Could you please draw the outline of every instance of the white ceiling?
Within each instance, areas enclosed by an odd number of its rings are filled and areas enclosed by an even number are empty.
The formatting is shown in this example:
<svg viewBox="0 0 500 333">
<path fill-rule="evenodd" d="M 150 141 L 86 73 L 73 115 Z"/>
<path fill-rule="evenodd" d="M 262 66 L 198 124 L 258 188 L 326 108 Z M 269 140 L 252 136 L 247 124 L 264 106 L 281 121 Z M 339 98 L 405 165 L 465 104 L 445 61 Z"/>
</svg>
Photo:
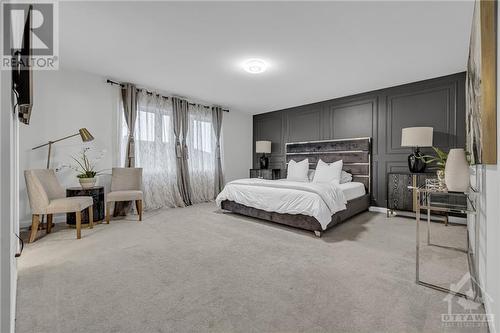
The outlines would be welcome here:
<svg viewBox="0 0 500 333">
<path fill-rule="evenodd" d="M 250 113 L 260 113 L 329 99 L 453 73 L 465 70 L 473 6 L 473 2 L 429 2 L 425 1 L 383 2 L 205 2 L 65 2 L 60 4 L 60 59 L 62 68 L 82 70 L 192 98 Z M 247 74 L 239 66 L 240 61 L 253 57 L 264 58 L 272 67 L 262 75 Z"/>
</svg>

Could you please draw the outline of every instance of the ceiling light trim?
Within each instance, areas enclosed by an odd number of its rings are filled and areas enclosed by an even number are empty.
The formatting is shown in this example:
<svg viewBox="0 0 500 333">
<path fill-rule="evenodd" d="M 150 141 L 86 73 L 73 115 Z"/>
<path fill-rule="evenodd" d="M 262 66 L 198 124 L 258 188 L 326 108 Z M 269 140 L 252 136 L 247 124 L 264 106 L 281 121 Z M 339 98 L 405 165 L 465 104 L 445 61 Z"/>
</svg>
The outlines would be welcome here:
<svg viewBox="0 0 500 333">
<path fill-rule="evenodd" d="M 269 64 L 264 60 L 259 58 L 252 58 L 244 61 L 242 65 L 243 69 L 248 73 L 253 74 L 261 74 L 265 72 L 269 68 Z"/>
</svg>

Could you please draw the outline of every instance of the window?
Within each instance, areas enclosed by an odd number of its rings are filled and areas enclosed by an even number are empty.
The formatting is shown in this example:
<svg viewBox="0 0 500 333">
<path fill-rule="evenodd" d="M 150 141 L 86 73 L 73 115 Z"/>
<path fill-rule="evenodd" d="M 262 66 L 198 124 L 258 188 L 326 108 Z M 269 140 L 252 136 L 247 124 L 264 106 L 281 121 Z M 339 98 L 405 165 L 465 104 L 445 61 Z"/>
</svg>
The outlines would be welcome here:
<svg viewBox="0 0 500 333">
<path fill-rule="evenodd" d="M 155 141 L 155 114 L 150 112 L 143 111 L 139 111 L 136 121 L 135 127 L 136 139 L 149 142 Z"/>
<path fill-rule="evenodd" d="M 196 133 L 196 137 L 193 141 L 193 149 L 198 150 L 205 152 L 210 153 L 212 152 L 212 127 L 211 123 L 206 121 L 194 120 L 193 123 L 193 133 Z"/>
<path fill-rule="evenodd" d="M 146 142 L 153 142 L 160 138 L 156 138 L 155 128 L 157 127 L 161 128 L 161 142 L 165 143 L 169 143 L 173 135 L 173 131 L 171 121 L 171 116 L 167 115 L 158 115 L 162 119 L 161 127 L 157 125 L 161 124 L 155 124 L 156 114 L 146 111 L 139 111 L 136 121 L 135 128 L 135 139 Z M 128 138 L 128 127 L 124 117 L 121 117 L 121 131 L 123 138 Z"/>
<path fill-rule="evenodd" d="M 166 115 L 163 115 L 162 118 L 162 141 L 163 143 L 167 143 L 171 140 L 169 139 L 172 134 L 172 132 L 170 116 Z"/>
</svg>

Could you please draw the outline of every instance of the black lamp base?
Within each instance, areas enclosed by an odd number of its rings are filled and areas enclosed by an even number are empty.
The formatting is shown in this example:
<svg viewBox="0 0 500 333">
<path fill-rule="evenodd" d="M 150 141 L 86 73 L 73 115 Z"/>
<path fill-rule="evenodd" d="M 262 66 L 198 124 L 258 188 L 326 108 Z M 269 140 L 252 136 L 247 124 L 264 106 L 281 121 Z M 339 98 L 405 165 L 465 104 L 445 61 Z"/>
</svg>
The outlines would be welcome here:
<svg viewBox="0 0 500 333">
<path fill-rule="evenodd" d="M 424 172 L 426 167 L 426 163 L 422 160 L 423 154 L 419 151 L 418 147 L 413 153 L 408 156 L 408 163 L 409 169 L 411 173 L 422 173 Z"/>
<path fill-rule="evenodd" d="M 269 161 L 268 157 L 264 156 L 266 155 L 264 153 L 260 158 L 260 169 L 268 169 L 269 165 Z"/>
</svg>

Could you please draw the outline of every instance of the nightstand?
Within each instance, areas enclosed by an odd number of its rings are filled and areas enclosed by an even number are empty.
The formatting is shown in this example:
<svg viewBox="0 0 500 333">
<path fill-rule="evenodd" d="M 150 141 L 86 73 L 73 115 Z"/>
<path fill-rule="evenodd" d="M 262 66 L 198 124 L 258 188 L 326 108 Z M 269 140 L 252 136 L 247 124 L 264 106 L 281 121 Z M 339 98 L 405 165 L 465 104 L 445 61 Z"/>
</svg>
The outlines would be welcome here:
<svg viewBox="0 0 500 333">
<path fill-rule="evenodd" d="M 435 178 L 435 173 L 421 173 L 399 172 L 389 172 L 387 175 L 387 206 L 388 210 L 387 212 L 388 216 L 392 215 L 396 212 L 402 213 L 403 212 L 410 212 L 414 213 L 416 210 L 416 191 L 408 188 L 411 187 L 416 188 L 425 185 L 425 180 L 429 178 Z"/>
<path fill-rule="evenodd" d="M 66 189 L 66 197 L 84 196 L 88 196 L 92 197 L 94 203 L 93 208 L 93 219 L 94 223 L 104 220 L 104 209 L 105 205 L 104 196 L 104 186 L 95 186 L 91 188 L 85 189 L 81 187 L 72 187 Z M 76 226 L 76 218 L 75 213 L 67 213 L 67 224 L 71 226 Z M 82 218 L 81 222 L 82 226 L 88 225 L 88 213 L 86 209 L 82 214 Z"/>
<path fill-rule="evenodd" d="M 272 180 L 280 179 L 281 177 L 281 169 L 250 169 L 250 178 L 258 178 Z"/>
</svg>

